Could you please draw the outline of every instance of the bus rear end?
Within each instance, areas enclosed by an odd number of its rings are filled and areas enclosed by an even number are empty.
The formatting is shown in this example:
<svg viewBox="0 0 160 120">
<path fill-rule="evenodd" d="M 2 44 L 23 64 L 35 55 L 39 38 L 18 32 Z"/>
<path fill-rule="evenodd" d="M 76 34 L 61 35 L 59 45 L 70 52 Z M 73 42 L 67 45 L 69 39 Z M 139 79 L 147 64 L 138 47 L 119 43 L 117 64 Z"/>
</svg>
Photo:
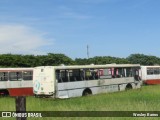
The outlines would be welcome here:
<svg viewBox="0 0 160 120">
<path fill-rule="evenodd" d="M 54 95 L 55 91 L 55 86 L 54 75 L 53 71 L 54 73 L 54 70 L 52 66 L 40 66 L 42 67 L 38 67 L 34 68 L 33 77 L 33 91 L 36 97 L 37 96 L 50 96 Z"/>
</svg>

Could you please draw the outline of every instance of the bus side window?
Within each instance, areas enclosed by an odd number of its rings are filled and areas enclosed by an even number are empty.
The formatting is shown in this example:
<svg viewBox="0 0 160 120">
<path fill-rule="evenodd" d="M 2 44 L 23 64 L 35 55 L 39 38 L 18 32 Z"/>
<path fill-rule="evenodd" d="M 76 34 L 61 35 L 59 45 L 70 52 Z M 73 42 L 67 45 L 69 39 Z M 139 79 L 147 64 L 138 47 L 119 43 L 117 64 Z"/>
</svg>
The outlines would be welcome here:
<svg viewBox="0 0 160 120">
<path fill-rule="evenodd" d="M 59 84 L 60 82 L 61 84 L 62 80 L 60 76 L 60 70 L 56 70 L 56 78 L 58 81 Z"/>
<path fill-rule="evenodd" d="M 154 68 L 154 74 L 157 74 L 155 75 L 159 74 L 159 68 Z"/>
<path fill-rule="evenodd" d="M 116 76 L 116 72 L 115 68 L 111 68 L 111 72 L 112 78 L 115 78 Z"/>
<path fill-rule="evenodd" d="M 0 72 L 0 81 L 7 81 L 8 79 L 8 72 Z"/>
<path fill-rule="evenodd" d="M 78 81 L 82 81 L 84 79 L 83 75 L 84 76 L 83 70 L 77 69 L 72 69 L 74 70 L 70 70 L 69 75 L 69 80 L 72 82 Z"/>
<path fill-rule="evenodd" d="M 98 71 L 98 75 L 100 79 L 111 79 L 112 77 L 112 73 L 110 68 L 106 68 L 104 69 L 99 69 Z"/>
<path fill-rule="evenodd" d="M 11 81 L 15 81 L 22 80 L 22 72 L 10 72 L 9 75 Z"/>
<path fill-rule="evenodd" d="M 133 75 L 135 80 L 140 80 L 141 79 L 139 75 L 139 68 L 134 68 L 133 71 Z"/>
<path fill-rule="evenodd" d="M 98 80 L 98 77 L 95 76 L 97 75 L 95 70 L 93 69 L 86 69 L 85 72 L 85 80 L 95 80 L 97 78 Z"/>
<path fill-rule="evenodd" d="M 62 82 L 68 82 L 68 79 L 67 72 L 68 74 L 67 70 L 64 70 L 60 71 L 60 76 L 62 80 Z"/>
<path fill-rule="evenodd" d="M 125 77 L 124 73 L 124 69 L 122 68 L 118 68 L 118 77 L 121 77 L 119 78 L 124 77 Z"/>
<path fill-rule="evenodd" d="M 69 78 L 70 82 L 72 82 L 76 81 L 76 77 L 73 71 L 75 70 L 70 70 L 69 74 Z"/>
<path fill-rule="evenodd" d="M 126 68 L 112 68 L 111 71 L 112 75 L 112 78 L 117 78 L 126 77 Z"/>
<path fill-rule="evenodd" d="M 89 80 L 89 78 L 91 75 L 90 71 L 88 70 L 90 69 L 86 69 L 85 72 L 85 80 Z"/>
<path fill-rule="evenodd" d="M 126 77 L 132 77 L 132 69 L 130 68 L 126 68 Z"/>
<path fill-rule="evenodd" d="M 33 72 L 31 71 L 23 71 L 23 80 L 33 80 Z"/>
<path fill-rule="evenodd" d="M 94 71 L 94 76 L 97 81 L 99 78 L 99 73 L 98 75 L 99 71 L 100 70 L 96 69 Z"/>
<path fill-rule="evenodd" d="M 153 68 L 147 68 L 147 75 L 153 75 L 154 73 Z"/>
<path fill-rule="evenodd" d="M 92 75 L 91 79 L 93 80 L 97 79 L 96 75 L 96 71 L 94 70 L 91 71 L 91 77 Z"/>
<path fill-rule="evenodd" d="M 80 72 L 80 80 L 84 80 L 85 78 L 85 73 L 83 69 L 81 69 Z"/>
</svg>

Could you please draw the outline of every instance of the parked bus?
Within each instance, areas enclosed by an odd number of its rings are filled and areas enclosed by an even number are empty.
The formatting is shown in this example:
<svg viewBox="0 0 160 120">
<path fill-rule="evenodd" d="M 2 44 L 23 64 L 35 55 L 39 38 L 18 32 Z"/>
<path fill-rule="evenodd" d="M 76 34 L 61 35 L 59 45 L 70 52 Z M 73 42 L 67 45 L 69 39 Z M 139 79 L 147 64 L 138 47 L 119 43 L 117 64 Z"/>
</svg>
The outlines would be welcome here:
<svg viewBox="0 0 160 120">
<path fill-rule="evenodd" d="M 33 95 L 33 68 L 0 68 L 0 95 L 7 95 L 14 96 Z"/>
<path fill-rule="evenodd" d="M 34 94 L 37 96 L 51 96 L 55 98 L 68 98 L 73 97 L 84 96 L 90 94 L 95 94 L 109 92 L 122 91 L 128 89 L 134 89 L 139 88 L 141 87 L 140 72 L 140 65 L 138 64 L 109 64 L 105 65 L 87 65 L 65 66 L 44 66 L 36 67 L 34 68 L 33 79 L 33 86 Z"/>
<path fill-rule="evenodd" d="M 141 66 L 142 75 L 142 79 L 144 84 L 151 85 L 160 84 L 160 66 Z"/>
</svg>

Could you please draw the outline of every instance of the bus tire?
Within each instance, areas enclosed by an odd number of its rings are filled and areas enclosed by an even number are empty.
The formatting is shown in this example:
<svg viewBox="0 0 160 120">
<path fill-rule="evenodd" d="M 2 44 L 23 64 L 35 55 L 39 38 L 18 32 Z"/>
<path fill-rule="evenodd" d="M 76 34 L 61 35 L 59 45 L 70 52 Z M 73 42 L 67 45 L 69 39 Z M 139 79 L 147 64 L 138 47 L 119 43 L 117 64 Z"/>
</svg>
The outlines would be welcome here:
<svg viewBox="0 0 160 120">
<path fill-rule="evenodd" d="M 131 84 L 127 84 L 125 90 L 129 90 L 132 89 L 132 85 Z"/>
<path fill-rule="evenodd" d="M 82 96 L 87 96 L 92 94 L 92 93 L 91 89 L 87 88 L 83 91 Z"/>
</svg>

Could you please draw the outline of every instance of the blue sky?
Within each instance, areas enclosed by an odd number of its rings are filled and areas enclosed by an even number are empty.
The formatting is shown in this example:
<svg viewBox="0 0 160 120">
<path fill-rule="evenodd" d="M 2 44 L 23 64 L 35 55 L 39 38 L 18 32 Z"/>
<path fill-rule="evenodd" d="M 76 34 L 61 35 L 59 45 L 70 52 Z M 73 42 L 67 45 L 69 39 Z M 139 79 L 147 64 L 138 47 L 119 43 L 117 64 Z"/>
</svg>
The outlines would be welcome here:
<svg viewBox="0 0 160 120">
<path fill-rule="evenodd" d="M 100 56 L 105 56 L 126 57 L 134 53 L 140 53 L 148 55 L 154 55 L 160 57 L 160 6 L 160 0 L 0 0 L 0 53 L 27 54 L 36 54 L 58 53 L 62 53 L 72 58 L 87 58 L 87 45 L 89 45 L 89 57 Z"/>
</svg>

